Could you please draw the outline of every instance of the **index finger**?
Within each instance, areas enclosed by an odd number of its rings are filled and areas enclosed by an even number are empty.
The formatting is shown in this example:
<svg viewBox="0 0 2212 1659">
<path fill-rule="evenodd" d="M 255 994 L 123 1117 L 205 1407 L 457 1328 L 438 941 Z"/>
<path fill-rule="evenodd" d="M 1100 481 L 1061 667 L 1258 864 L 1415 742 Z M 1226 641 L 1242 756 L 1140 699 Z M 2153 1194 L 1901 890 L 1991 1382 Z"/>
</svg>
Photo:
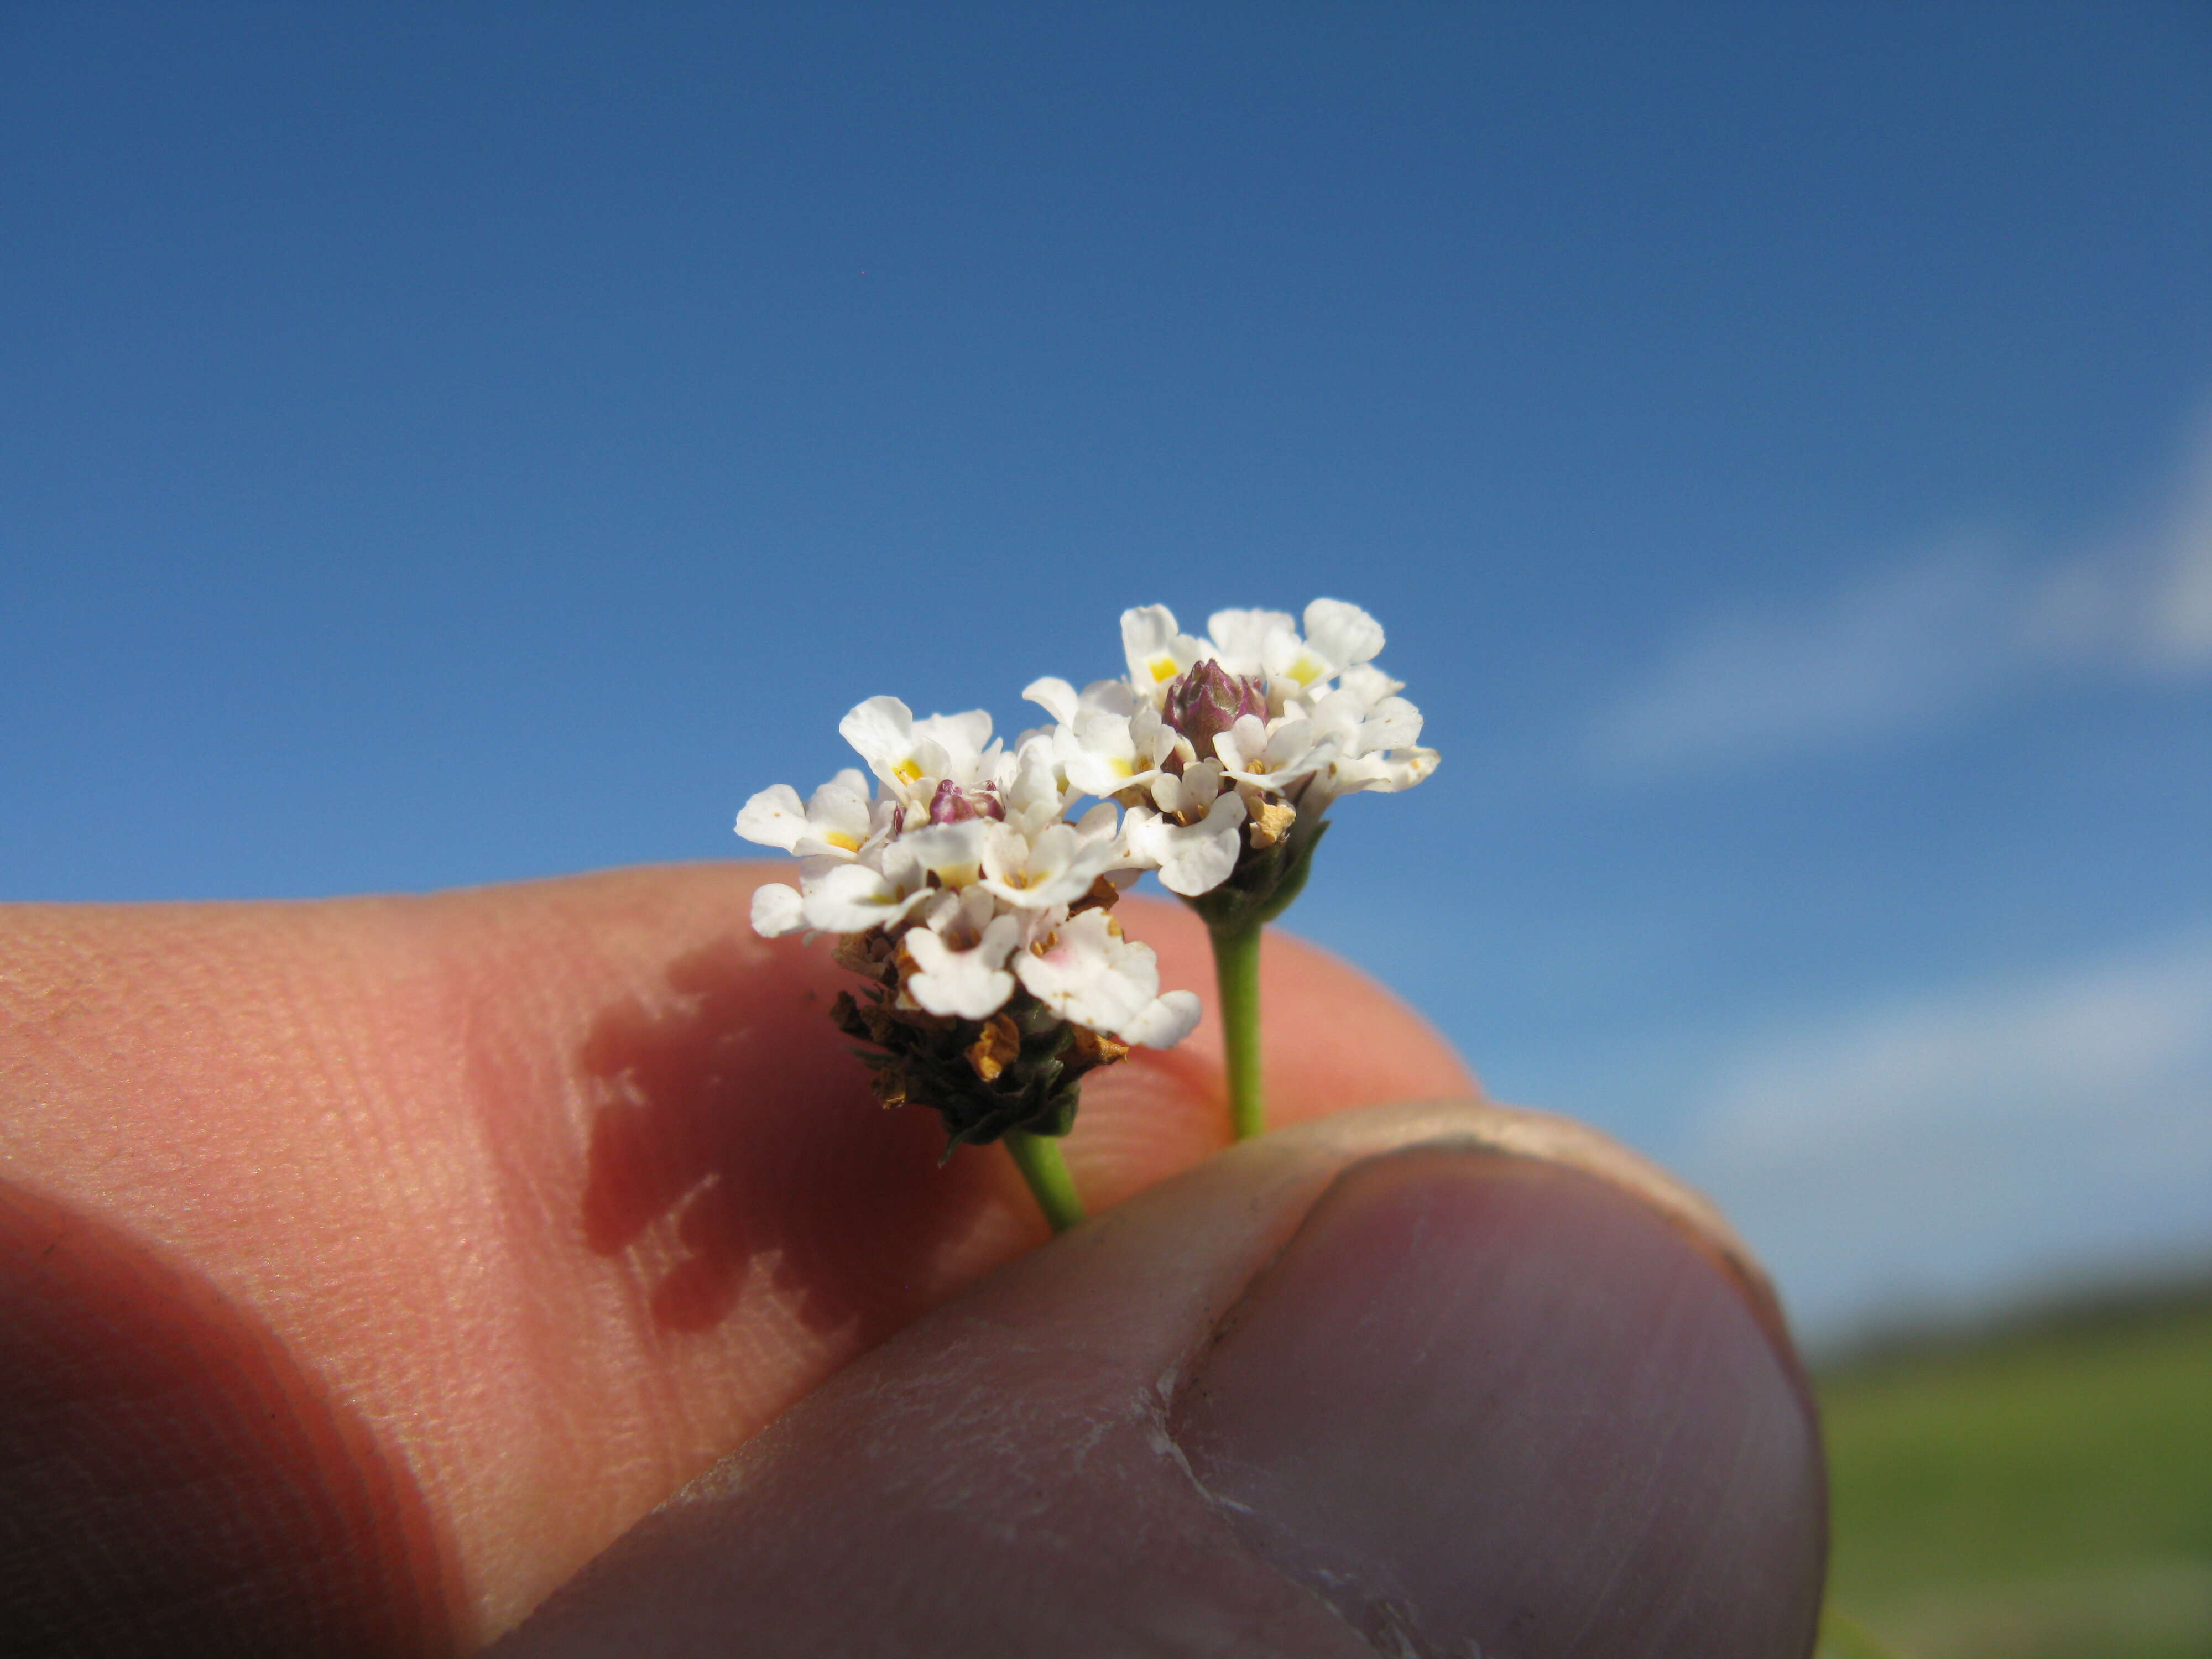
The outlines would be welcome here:
<svg viewBox="0 0 2212 1659">
<path fill-rule="evenodd" d="M 0 939 L 0 1164 L 12 1194 L 0 1232 L 8 1366 L 40 1408 L 3 1417 L 19 1442 L 6 1521 L 23 1583 L 54 1625 L 203 1638 L 213 1596 L 234 1650 L 469 1647 L 507 1627 L 639 1516 L 864 1348 L 1043 1236 L 1032 1205 L 995 1150 L 966 1150 L 939 1169 L 941 1133 L 927 1113 L 883 1113 L 824 1009 L 843 979 L 822 951 L 754 939 L 744 921 L 757 867 L 641 870 L 426 898 L 281 905 L 18 908 Z M 1274 1109 L 1286 1121 L 1385 1099 L 1471 1091 L 1473 1080 L 1439 1039 L 1383 989 L 1316 951 L 1278 939 L 1264 969 Z M 1069 1159 L 1095 1206 L 1187 1166 L 1226 1139 L 1212 1024 L 1184 1046 L 1093 1079 Z M 1181 911 L 1156 905 L 1131 930 L 1158 946 L 1165 983 L 1207 988 L 1203 934 Z"/>
</svg>

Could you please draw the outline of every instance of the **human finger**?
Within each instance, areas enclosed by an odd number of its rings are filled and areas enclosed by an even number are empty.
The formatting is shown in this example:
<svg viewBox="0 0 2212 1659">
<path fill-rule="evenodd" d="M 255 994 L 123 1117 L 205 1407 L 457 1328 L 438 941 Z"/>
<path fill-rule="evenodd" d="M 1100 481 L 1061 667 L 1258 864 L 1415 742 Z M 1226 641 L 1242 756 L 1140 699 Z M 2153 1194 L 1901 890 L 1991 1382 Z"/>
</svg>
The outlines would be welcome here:
<svg viewBox="0 0 2212 1659">
<path fill-rule="evenodd" d="M 240 906 L 16 907 L 0 925 L 0 1359 L 36 1407 L 0 1414 L 6 1606 L 35 1609 L 58 1651 L 100 1652 L 99 1640 L 240 1652 L 463 1650 L 507 1626 L 630 1522 L 852 1358 L 1044 1234 L 1033 1206 L 996 1148 L 966 1151 L 939 1169 L 939 1131 L 925 1112 L 883 1113 L 823 1010 L 843 978 L 822 950 L 755 939 L 744 923 L 750 889 L 774 871 L 727 866 L 637 871 L 421 898 Z M 1288 1113 L 1469 1085 L 1449 1049 L 1378 986 L 1290 945 L 1270 963 L 1271 1043 Z M 1187 1165 L 1226 1133 L 1203 1029 L 1188 1055 L 1146 1056 L 1097 1084 L 1070 1152 L 1100 1203 Z M 1205 971 L 1186 917 L 1162 905 L 1135 927 L 1182 955 L 1185 984 Z M 1387 1050 L 1324 1064 L 1333 1031 L 1394 1034 Z"/>
<path fill-rule="evenodd" d="M 1343 1115 L 1236 1149 L 1000 1271 L 837 1375 L 726 1463 L 638 1526 L 495 1651 L 504 1659 L 678 1658 L 739 1651 L 848 1656 L 1139 1652 L 1164 1655 L 1573 1654 L 1587 1659 L 1803 1659 L 1813 1642 L 1825 1557 L 1825 1482 L 1811 1399 L 1763 1283 L 1709 1210 L 1619 1149 L 1556 1121 L 1463 1104 Z"/>
</svg>

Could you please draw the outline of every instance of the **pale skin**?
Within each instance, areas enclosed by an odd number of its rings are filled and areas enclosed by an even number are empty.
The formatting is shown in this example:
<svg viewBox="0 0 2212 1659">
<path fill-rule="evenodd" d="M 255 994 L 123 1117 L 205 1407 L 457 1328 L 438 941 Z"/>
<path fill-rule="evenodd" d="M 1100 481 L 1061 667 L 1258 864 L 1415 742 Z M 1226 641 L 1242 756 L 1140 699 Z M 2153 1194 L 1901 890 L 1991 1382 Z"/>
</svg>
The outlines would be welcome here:
<svg viewBox="0 0 2212 1659">
<path fill-rule="evenodd" d="M 52 1651 L 470 1652 L 508 1632 L 649 1511 L 887 1338 L 915 1328 L 869 1365 L 920 1364 L 946 1317 L 1036 1322 L 1140 1281 L 1142 1267 L 1021 1302 L 1089 1228 L 1054 1244 L 1001 1152 L 969 1150 L 940 1170 L 933 1116 L 878 1109 L 823 1008 L 846 980 L 819 945 L 756 939 L 744 923 L 752 888 L 783 867 L 717 866 L 632 871 L 422 897 L 258 905 L 9 908 L 0 916 L 0 1375 L 21 1385 L 0 1407 L 0 1619 L 52 1634 Z M 1264 969 L 1270 1121 L 1299 1130 L 1268 1157 L 1226 1161 L 1216 1029 L 1091 1079 L 1066 1156 L 1094 1215 L 1202 1164 L 1209 1173 L 1148 1196 L 1115 1239 L 1173 1224 L 1206 1322 L 1284 1247 L 1340 1172 L 1394 1148 L 1474 1140 L 1594 1181 L 1690 1250 L 1789 1393 L 1796 1376 L 1762 1285 L 1721 1224 L 1689 1195 L 1587 1132 L 1486 1106 L 1462 1061 L 1388 991 L 1315 950 L 1272 936 Z M 1158 950 L 1164 986 L 1208 986 L 1206 939 L 1181 907 L 1132 902 L 1128 927 Z M 1770 1498 L 1783 1529 L 1815 1538 L 1819 1458 L 1808 1426 Z M 1784 1629 L 1818 1593 L 1817 1550 L 1808 1542 L 1766 1575 L 1792 1595 Z M 541 1620 L 517 1651 L 585 1651 Z M 804 1491 L 817 1455 L 802 1443 L 779 1468 Z M 932 1312 L 1026 1251 L 1036 1263 Z M 1433 1099 L 1464 1103 L 1395 1115 L 1360 1109 Z"/>
</svg>

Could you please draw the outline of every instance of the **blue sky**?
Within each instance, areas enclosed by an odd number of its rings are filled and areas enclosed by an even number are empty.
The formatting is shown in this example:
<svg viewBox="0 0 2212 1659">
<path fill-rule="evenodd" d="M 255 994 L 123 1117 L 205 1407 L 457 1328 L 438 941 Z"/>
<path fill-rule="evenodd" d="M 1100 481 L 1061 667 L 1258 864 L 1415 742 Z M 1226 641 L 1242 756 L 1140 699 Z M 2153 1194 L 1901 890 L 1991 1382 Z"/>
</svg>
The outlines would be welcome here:
<svg viewBox="0 0 2212 1659">
<path fill-rule="evenodd" d="M 1111 671 L 1118 610 L 1354 599 L 1378 615 L 1444 767 L 1411 796 L 1349 801 L 1296 924 L 1397 985 L 1462 1045 L 1501 1096 L 1579 1112 L 1712 1185 L 1769 1255 L 1812 1328 L 2011 1294 L 2029 1283 L 2212 1250 L 2212 14 L 2197 6 L 1148 7 L 21 8 L 0 12 L 0 893 L 17 898 L 246 897 L 413 889 L 732 852 L 734 808 L 763 784 L 827 775 L 842 708 L 873 692 L 1024 725 L 1022 684 Z"/>
</svg>

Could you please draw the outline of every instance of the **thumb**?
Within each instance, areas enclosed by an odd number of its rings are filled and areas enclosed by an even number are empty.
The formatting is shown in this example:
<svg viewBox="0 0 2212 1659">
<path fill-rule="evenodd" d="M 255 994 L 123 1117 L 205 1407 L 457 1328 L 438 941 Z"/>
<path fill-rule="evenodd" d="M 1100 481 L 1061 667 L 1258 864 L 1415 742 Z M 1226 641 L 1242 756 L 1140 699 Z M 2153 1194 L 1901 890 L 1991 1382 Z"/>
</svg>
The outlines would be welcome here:
<svg viewBox="0 0 2212 1659">
<path fill-rule="evenodd" d="M 1074 1231 L 980 1284 L 836 1376 L 606 1552 L 495 1651 L 506 1656 L 1058 1653 L 1773 1656 L 1810 1652 L 1825 1553 L 1825 1481 L 1813 1407 L 1768 1291 L 1709 1207 L 1597 1135 L 1551 1118 L 1456 1103 L 1354 1112 L 1246 1144 Z"/>
</svg>

